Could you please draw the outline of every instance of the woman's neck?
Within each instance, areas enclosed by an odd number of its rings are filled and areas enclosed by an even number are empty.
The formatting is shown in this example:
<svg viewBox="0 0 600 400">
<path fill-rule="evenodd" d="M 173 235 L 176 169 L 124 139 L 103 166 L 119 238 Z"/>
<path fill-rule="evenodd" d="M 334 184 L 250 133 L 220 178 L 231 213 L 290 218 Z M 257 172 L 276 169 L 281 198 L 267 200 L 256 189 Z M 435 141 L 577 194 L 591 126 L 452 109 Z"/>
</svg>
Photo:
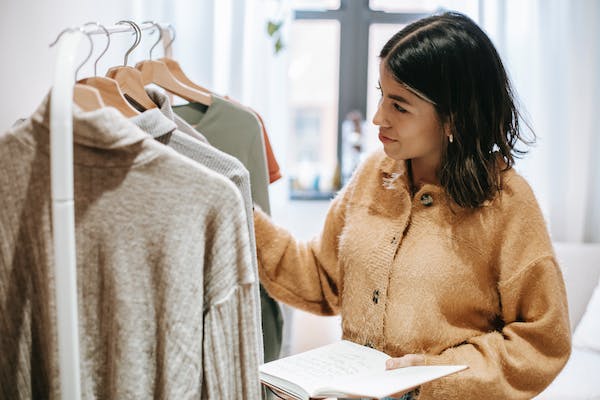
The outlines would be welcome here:
<svg viewBox="0 0 600 400">
<path fill-rule="evenodd" d="M 413 195 L 425 184 L 432 184 L 439 185 L 438 173 L 439 163 L 428 163 L 422 159 L 410 159 L 406 161 Z"/>
</svg>

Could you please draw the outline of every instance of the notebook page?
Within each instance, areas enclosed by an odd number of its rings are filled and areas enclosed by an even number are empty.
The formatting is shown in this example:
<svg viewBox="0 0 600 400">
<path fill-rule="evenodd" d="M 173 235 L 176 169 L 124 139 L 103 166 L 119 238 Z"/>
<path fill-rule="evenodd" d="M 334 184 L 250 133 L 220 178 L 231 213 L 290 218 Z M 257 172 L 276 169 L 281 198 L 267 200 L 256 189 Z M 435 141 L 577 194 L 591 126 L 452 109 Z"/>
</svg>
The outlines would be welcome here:
<svg viewBox="0 0 600 400">
<path fill-rule="evenodd" d="M 316 388 L 326 385 L 333 379 L 345 376 L 384 370 L 386 361 L 390 356 L 376 350 L 347 341 L 341 341 L 336 343 L 268 363 L 260 366 L 260 372 L 293 382 L 304 388 L 307 392 L 312 394 Z"/>
<path fill-rule="evenodd" d="M 378 398 L 389 396 L 398 392 L 415 388 L 427 382 L 464 370 L 468 366 L 460 365 L 452 365 L 450 366 L 417 366 L 377 372 L 372 371 L 353 377 L 351 376 L 332 378 L 328 385 L 318 388 L 319 393 L 328 394 L 340 392 L 363 397 Z"/>
</svg>

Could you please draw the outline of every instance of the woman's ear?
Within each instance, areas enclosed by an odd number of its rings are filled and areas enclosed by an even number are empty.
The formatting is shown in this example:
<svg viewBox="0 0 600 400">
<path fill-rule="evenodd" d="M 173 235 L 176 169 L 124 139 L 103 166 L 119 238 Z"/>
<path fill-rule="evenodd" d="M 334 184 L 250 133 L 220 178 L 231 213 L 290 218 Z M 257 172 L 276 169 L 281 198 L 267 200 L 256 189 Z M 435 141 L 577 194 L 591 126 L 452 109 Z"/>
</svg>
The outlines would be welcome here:
<svg viewBox="0 0 600 400">
<path fill-rule="evenodd" d="M 451 144 L 454 140 L 454 136 L 453 133 L 452 124 L 450 118 L 446 118 L 442 126 L 445 139 L 449 141 Z"/>
</svg>

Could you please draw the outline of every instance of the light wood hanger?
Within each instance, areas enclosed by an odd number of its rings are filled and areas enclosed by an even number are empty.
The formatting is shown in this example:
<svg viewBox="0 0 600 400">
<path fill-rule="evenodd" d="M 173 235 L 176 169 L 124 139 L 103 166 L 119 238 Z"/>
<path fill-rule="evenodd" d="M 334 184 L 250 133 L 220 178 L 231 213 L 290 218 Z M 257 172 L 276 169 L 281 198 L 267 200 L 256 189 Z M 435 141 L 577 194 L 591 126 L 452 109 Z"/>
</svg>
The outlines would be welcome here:
<svg viewBox="0 0 600 400">
<path fill-rule="evenodd" d="M 126 98 L 119 85 L 116 81 L 110 78 L 95 76 L 79 80 L 78 83 L 90 86 L 97 90 L 105 106 L 116 108 L 120 112 L 126 117 L 130 118 L 140 114 L 140 112 L 132 106 Z"/>
<path fill-rule="evenodd" d="M 138 46 L 141 40 L 141 31 L 138 25 L 133 22 L 133 21 L 118 21 L 117 24 L 129 24 L 134 28 L 136 35 L 136 39 L 132 47 L 126 52 L 124 60 L 124 65 L 110 68 L 107 72 L 106 77 L 114 79 L 118 84 L 126 98 L 133 102 L 143 110 L 157 108 L 157 106 L 148 95 L 145 90 L 141 72 L 134 68 L 127 66 L 128 55 Z"/>
<path fill-rule="evenodd" d="M 96 110 L 105 107 L 99 92 L 96 88 L 82 84 L 75 84 L 74 89 L 73 97 L 74 103 L 82 109 L 82 110 L 87 112 Z"/>
<path fill-rule="evenodd" d="M 184 84 L 194 89 L 204 92 L 208 94 L 213 93 L 208 89 L 195 83 L 189 79 L 182 69 L 179 63 L 175 60 L 171 58 L 166 57 L 162 57 L 157 60 L 165 64 L 174 77 L 179 81 Z"/>
<path fill-rule="evenodd" d="M 159 86 L 173 94 L 186 100 L 192 102 L 200 103 L 209 106 L 212 104 L 212 98 L 210 94 L 189 87 L 183 84 L 173 76 L 165 64 L 159 61 L 152 60 L 148 60 L 137 63 L 136 68 L 142 73 L 142 81 L 146 84 L 153 83 Z"/>
<path fill-rule="evenodd" d="M 188 77 L 184 72 L 179 63 L 174 59 L 167 56 L 169 48 L 171 47 L 176 37 L 176 32 L 172 25 L 169 23 L 168 28 L 171 34 L 170 42 L 165 46 L 165 56 L 157 60 L 164 63 L 175 78 L 184 84 L 190 87 L 212 95 L 212 91 L 202 86 L 197 84 L 190 79 Z"/>
<path fill-rule="evenodd" d="M 211 94 L 205 92 L 185 85 L 174 76 L 164 63 L 151 59 L 153 49 L 162 40 L 162 31 L 158 23 L 150 22 L 157 27 L 159 34 L 159 39 L 152 47 L 150 51 L 150 59 L 136 64 L 136 68 L 141 72 L 143 84 L 147 84 L 152 83 L 166 90 L 171 93 L 188 101 L 199 103 L 209 106 L 213 103 Z"/>
<path fill-rule="evenodd" d="M 94 66 L 94 77 L 85 78 L 78 81 L 78 84 L 85 85 L 94 89 L 97 91 L 104 105 L 115 108 L 122 113 L 125 117 L 129 118 L 140 114 L 126 99 L 118 84 L 115 80 L 109 78 L 96 76 L 97 72 L 97 65 L 99 60 L 106 52 L 110 44 L 110 35 L 107 29 L 102 25 L 95 23 L 89 23 L 84 25 L 94 24 L 104 30 L 107 38 L 107 43 L 103 51 L 95 61 Z M 89 100 L 89 93 L 85 95 L 80 94 Z M 89 55 L 91 56 L 91 51 Z"/>
<path fill-rule="evenodd" d="M 104 107 L 104 104 L 97 89 L 92 87 L 76 83 L 73 88 L 73 100 L 75 104 L 84 111 L 88 112 L 96 110 Z M 90 24 L 86 24 L 79 28 L 82 33 L 86 34 L 90 45 L 90 48 L 86 58 L 82 62 L 75 70 L 75 82 L 80 70 L 91 57 L 93 53 L 94 45 L 91 35 L 85 31 L 84 27 Z M 62 32 L 55 42 L 49 46 L 53 46 L 58 40 L 62 34 Z"/>
<path fill-rule="evenodd" d="M 142 77 L 139 71 L 132 67 L 126 66 L 120 66 L 116 67 L 111 67 L 107 72 L 106 76 L 116 81 L 120 87 L 125 97 L 138 105 L 141 109 L 145 110 L 157 108 L 157 106 L 148 95 L 145 90 Z"/>
</svg>

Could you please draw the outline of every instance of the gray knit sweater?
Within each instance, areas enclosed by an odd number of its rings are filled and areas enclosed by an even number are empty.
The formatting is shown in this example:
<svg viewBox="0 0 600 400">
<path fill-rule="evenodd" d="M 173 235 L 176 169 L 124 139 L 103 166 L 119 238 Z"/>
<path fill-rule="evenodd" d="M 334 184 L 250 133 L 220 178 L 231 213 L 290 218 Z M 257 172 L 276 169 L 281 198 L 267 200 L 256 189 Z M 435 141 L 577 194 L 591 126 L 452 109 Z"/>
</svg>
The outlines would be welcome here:
<svg viewBox="0 0 600 400">
<path fill-rule="evenodd" d="M 236 398 L 241 389 L 236 382 L 222 382 L 222 387 L 231 391 L 213 395 L 202 382 L 206 366 L 212 363 L 219 377 L 232 377 L 226 371 L 237 362 L 232 343 L 221 340 L 227 330 L 240 321 L 239 302 L 252 301 L 244 287 L 257 285 L 252 270 L 247 227 L 241 195 L 229 180 L 163 146 L 110 107 L 91 112 L 74 111 L 75 208 L 82 391 L 85 399 L 164 399 L 200 398 L 202 391 L 212 398 Z M 32 117 L 0 136 L 0 385 L 0 399 L 58 398 L 59 391 L 53 275 L 48 127 L 49 108 L 46 100 Z M 240 301 L 229 301 L 235 295 Z"/>
<path fill-rule="evenodd" d="M 228 341 L 230 346 L 235 345 L 235 349 L 231 348 L 227 351 L 240 355 L 229 368 L 222 372 L 231 374 L 238 370 L 245 387 L 249 389 L 239 395 L 245 399 L 252 398 L 253 394 L 251 390 L 258 389 L 259 385 L 258 367 L 263 361 L 263 348 L 258 277 L 250 181 L 249 173 L 240 161 L 206 143 L 195 139 L 200 133 L 196 131 L 184 121 L 173 113 L 168 97 L 159 91 L 151 88 L 146 88 L 148 95 L 158 106 L 160 111 L 153 109 L 131 119 L 132 122 L 160 142 L 174 149 L 179 153 L 228 178 L 237 188 L 242 196 L 245 210 L 246 222 L 248 227 L 252 269 L 251 273 L 255 276 L 256 285 L 245 288 L 249 293 L 249 299 L 239 304 L 240 316 L 240 321 L 231 328 L 227 329 L 225 333 L 234 337 L 228 340 L 222 335 L 221 340 Z M 228 380 L 221 376 L 216 375 L 217 369 L 213 369 L 206 375 L 206 384 L 210 387 L 219 388 L 222 382 Z M 236 343 L 235 335 L 240 334 L 244 341 Z M 246 335 L 249 330 L 255 330 L 255 335 Z M 240 333 L 236 327 L 241 328 Z"/>
<path fill-rule="evenodd" d="M 212 146 L 236 158 L 246 167 L 250 174 L 252 201 L 264 211 L 270 214 L 269 193 L 268 187 L 269 183 L 264 140 L 260 124 L 255 115 L 243 107 L 221 97 L 213 94 L 213 103 L 207 108 L 202 104 L 190 103 L 173 107 L 173 112 L 203 134 Z M 269 361 L 279 358 L 282 342 L 283 316 L 279 304 L 267 294 L 261 285 L 260 299 L 261 303 L 265 361 Z"/>
</svg>

